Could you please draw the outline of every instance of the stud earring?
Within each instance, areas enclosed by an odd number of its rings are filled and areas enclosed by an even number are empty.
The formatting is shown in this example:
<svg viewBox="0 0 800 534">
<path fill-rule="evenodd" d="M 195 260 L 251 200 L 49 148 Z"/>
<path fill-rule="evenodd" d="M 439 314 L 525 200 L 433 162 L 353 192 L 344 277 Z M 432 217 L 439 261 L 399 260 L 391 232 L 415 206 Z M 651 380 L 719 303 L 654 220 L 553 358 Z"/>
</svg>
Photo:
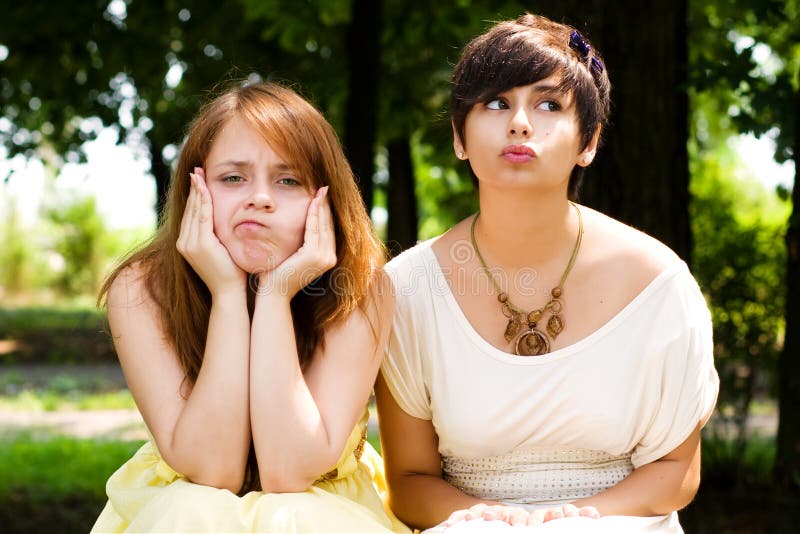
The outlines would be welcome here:
<svg viewBox="0 0 800 534">
<path fill-rule="evenodd" d="M 463 159 L 464 157 L 464 152 L 460 151 L 458 151 L 457 154 L 458 159 Z"/>
</svg>

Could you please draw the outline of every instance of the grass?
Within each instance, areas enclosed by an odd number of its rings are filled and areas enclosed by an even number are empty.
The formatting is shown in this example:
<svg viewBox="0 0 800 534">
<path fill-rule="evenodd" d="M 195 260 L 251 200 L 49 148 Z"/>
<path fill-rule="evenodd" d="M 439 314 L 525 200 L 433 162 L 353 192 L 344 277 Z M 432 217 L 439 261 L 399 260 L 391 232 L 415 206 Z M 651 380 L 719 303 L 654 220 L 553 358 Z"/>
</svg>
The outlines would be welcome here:
<svg viewBox="0 0 800 534">
<path fill-rule="evenodd" d="M 31 331 L 39 333 L 57 329 L 61 330 L 65 329 L 70 330 L 101 327 L 105 328 L 105 312 L 98 310 L 90 305 L 84 304 L 80 305 L 69 305 L 60 307 L 50 306 L 37 307 L 39 306 L 0 309 L 0 338 L 17 336 Z"/>
<path fill-rule="evenodd" d="M 65 499 L 80 493 L 100 500 L 105 500 L 105 483 L 109 476 L 141 446 L 141 442 L 115 441 L 100 439 L 79 439 L 62 436 L 50 436 L 40 440 L 28 433 L 21 433 L 0 441 L 0 457 L 4 459 L 0 464 L 0 500 L 13 499 L 14 495 L 22 493 L 37 503 Z"/>
<path fill-rule="evenodd" d="M 85 304 L 69 304 L 62 307 L 38 307 L 0 308 L 0 365 L 41 363 L 64 364 L 114 362 L 116 358 L 107 325 L 105 313 Z"/>
<path fill-rule="evenodd" d="M 0 410 L 41 412 L 46 411 L 57 411 L 123 409 L 136 409 L 132 396 L 126 387 L 118 366 L 114 364 L 94 367 L 77 365 L 51 366 L 8 366 L 0 367 Z"/>
<path fill-rule="evenodd" d="M 122 390 L 99 393 L 88 393 L 78 392 L 60 393 L 48 391 L 44 392 L 37 392 L 26 389 L 19 393 L 12 396 L 0 396 L 0 410 L 13 411 L 41 412 L 46 411 L 78 411 L 124 409 L 137 409 L 132 396 L 128 390 Z"/>
<path fill-rule="evenodd" d="M 83 439 L 51 435 L 39 440 L 27 432 L 0 439 L 0 524 L 4 533 L 10 534 L 34 532 L 88 532 L 106 502 L 105 485 L 108 477 L 133 454 L 142 442 Z"/>
</svg>

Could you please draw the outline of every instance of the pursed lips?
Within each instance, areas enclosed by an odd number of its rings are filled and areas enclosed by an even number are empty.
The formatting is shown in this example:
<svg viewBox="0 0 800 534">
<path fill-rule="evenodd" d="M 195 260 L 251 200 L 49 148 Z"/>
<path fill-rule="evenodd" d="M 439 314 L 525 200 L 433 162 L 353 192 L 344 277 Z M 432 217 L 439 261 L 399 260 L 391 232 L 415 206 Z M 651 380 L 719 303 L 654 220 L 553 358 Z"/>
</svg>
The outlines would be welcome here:
<svg viewBox="0 0 800 534">
<path fill-rule="evenodd" d="M 254 220 L 245 220 L 235 225 L 235 230 L 247 234 L 263 234 L 264 232 L 270 230 L 268 226 L 258 221 Z"/>
<path fill-rule="evenodd" d="M 508 145 L 502 151 L 501 156 L 508 161 L 512 163 L 522 163 L 530 161 L 536 157 L 535 151 L 530 147 L 526 145 Z"/>
</svg>

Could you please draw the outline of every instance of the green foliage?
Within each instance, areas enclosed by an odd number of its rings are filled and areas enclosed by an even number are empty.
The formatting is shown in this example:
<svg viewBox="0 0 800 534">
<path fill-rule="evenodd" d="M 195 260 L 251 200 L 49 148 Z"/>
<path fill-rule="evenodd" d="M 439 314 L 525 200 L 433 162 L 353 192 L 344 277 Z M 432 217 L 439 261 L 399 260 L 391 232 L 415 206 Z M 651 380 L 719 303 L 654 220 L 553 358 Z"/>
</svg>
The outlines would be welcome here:
<svg viewBox="0 0 800 534">
<path fill-rule="evenodd" d="M 27 389 L 10 396 L 0 396 L 0 410 L 11 411 L 40 412 L 65 411 L 116 410 L 125 410 L 137 408 L 132 396 L 128 390 L 122 390 L 100 393 L 86 393 L 75 389 L 65 392 L 51 391 L 37 392 Z"/>
<path fill-rule="evenodd" d="M 703 484 L 721 487 L 729 487 L 736 484 L 765 488 L 769 486 L 771 482 L 776 450 L 774 439 L 758 436 L 749 437 L 743 450 L 739 446 L 736 441 L 727 440 L 715 435 L 704 435 L 702 443 L 702 476 Z"/>
<path fill-rule="evenodd" d="M 0 239 L 4 245 L 0 251 L 0 286 L 10 293 L 18 293 L 25 287 L 29 285 L 29 275 L 24 267 L 29 263 L 32 252 L 28 239 L 26 239 L 19 221 L 19 213 L 15 203 L 10 198 L 6 200 L 8 207 Z"/>
<path fill-rule="evenodd" d="M 792 118 L 796 103 L 795 94 L 800 87 L 800 3 L 796 0 L 695 0 L 689 3 L 690 45 L 689 77 L 692 87 L 702 92 L 713 92 L 719 117 L 727 117 L 738 131 L 760 135 L 777 128 L 776 160 L 783 161 L 793 158 L 792 147 L 796 133 Z"/>
<path fill-rule="evenodd" d="M 0 339 L 5 339 L 19 337 L 28 334 L 41 334 L 50 330 L 78 330 L 102 328 L 105 323 L 105 312 L 99 311 L 92 306 L 67 307 L 49 306 L 40 307 L 0 308 Z"/>
<path fill-rule="evenodd" d="M 434 149 L 431 145 L 420 144 L 418 135 L 413 140 L 417 195 L 420 211 L 419 239 L 426 239 L 439 235 L 470 214 L 477 210 L 477 193 L 470 181 L 450 166 L 431 163 L 436 160 L 432 156 Z"/>
<path fill-rule="evenodd" d="M 723 143 L 714 151 L 698 153 L 696 144 L 692 144 L 692 226 L 694 238 L 693 270 L 709 300 L 715 331 L 715 357 L 722 384 L 718 405 L 720 415 L 715 427 L 728 439 L 734 438 L 742 448 L 746 439 L 744 428 L 751 402 L 756 394 L 773 394 L 774 372 L 784 333 L 784 287 L 786 251 L 781 241 L 790 206 L 757 184 L 737 176 L 738 159 Z"/>
<path fill-rule="evenodd" d="M 28 498 L 41 503 L 65 498 L 78 494 L 88 495 L 101 503 L 105 498 L 105 485 L 107 478 L 141 446 L 141 442 L 126 442 L 91 439 L 77 439 L 59 436 L 38 440 L 28 434 L 21 434 L 0 441 L 0 487 L 0 501 L 6 502 L 22 491 Z"/>
<path fill-rule="evenodd" d="M 17 363 L 93 363 L 117 361 L 112 342 L 107 330 L 105 314 L 93 308 L 94 298 L 88 304 L 80 307 L 36 307 L 0 309 L 0 340 L 5 340 L 14 346 L 8 347 L 0 360 L 0 364 L 7 365 Z"/>
<path fill-rule="evenodd" d="M 53 245 L 53 250 L 63 258 L 65 263 L 63 271 L 56 278 L 57 287 L 66 295 L 91 294 L 95 293 L 99 286 L 102 266 L 102 255 L 101 244 L 104 228 L 102 219 L 97 211 L 95 197 L 85 197 L 48 210 L 47 219 L 57 228 L 58 238 Z"/>
</svg>

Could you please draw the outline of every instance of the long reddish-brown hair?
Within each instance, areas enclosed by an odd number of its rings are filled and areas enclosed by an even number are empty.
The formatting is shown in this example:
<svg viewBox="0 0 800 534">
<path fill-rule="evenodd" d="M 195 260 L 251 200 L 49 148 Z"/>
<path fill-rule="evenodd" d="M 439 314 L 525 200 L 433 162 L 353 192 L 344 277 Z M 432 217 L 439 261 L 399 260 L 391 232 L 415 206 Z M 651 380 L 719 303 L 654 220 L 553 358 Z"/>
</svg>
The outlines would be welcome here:
<svg viewBox="0 0 800 534">
<path fill-rule="evenodd" d="M 293 298 L 291 306 L 300 363 L 304 368 L 309 363 L 316 348 L 324 343 L 324 330 L 357 309 L 363 309 L 375 274 L 385 259 L 384 248 L 374 233 L 352 172 L 333 129 L 318 110 L 292 90 L 270 82 L 231 87 L 205 105 L 189 127 L 169 189 L 162 222 L 151 242 L 122 261 L 104 282 L 97 301 L 102 304 L 112 283 L 122 271 L 135 264 L 143 273 L 149 295 L 157 305 L 164 334 L 175 351 L 189 383 L 194 384 L 203 360 L 211 303 L 209 289 L 176 248 L 177 241 L 190 187 L 189 173 L 196 167 L 203 167 L 215 137 L 227 121 L 237 117 L 244 120 L 260 133 L 268 144 L 307 179 L 314 189 L 327 185 L 334 223 L 337 262 L 335 267 Z M 244 486 L 258 486 L 252 453 Z"/>
</svg>

